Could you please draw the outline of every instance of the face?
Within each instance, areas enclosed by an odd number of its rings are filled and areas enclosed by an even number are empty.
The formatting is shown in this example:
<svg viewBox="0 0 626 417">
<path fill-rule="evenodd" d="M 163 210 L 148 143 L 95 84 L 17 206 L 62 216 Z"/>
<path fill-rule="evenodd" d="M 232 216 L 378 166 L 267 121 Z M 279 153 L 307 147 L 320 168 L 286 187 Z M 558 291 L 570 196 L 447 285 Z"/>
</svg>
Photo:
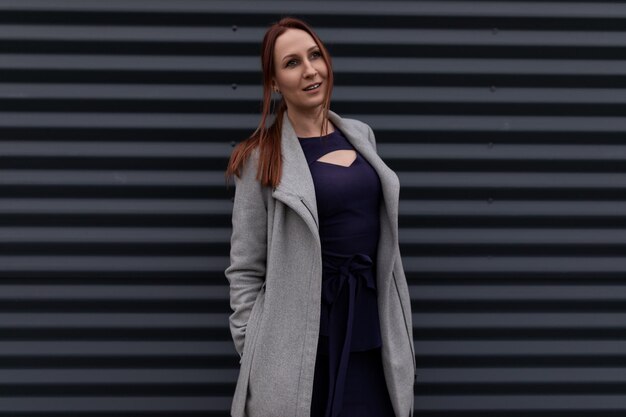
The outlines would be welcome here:
<svg viewBox="0 0 626 417">
<path fill-rule="evenodd" d="M 274 51 L 274 58 L 275 74 L 273 78 L 274 82 L 274 89 L 278 88 L 284 99 L 288 108 L 309 109 L 322 105 L 325 99 L 326 83 L 328 68 L 314 39 L 304 30 L 290 28 L 276 39 Z M 308 85 L 320 83 L 319 87 L 311 91 L 304 90 Z"/>
</svg>

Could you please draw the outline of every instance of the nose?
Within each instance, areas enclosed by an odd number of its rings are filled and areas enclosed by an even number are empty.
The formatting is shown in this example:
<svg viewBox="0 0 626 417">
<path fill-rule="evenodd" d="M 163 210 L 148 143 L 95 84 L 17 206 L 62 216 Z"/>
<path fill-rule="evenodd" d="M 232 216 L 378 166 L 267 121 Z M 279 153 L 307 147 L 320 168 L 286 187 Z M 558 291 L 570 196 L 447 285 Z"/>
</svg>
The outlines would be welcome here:
<svg viewBox="0 0 626 417">
<path fill-rule="evenodd" d="M 306 63 L 304 72 L 303 74 L 305 78 L 309 78 L 313 76 L 314 77 L 317 73 L 316 69 L 314 67 L 309 60 L 305 60 Z"/>
</svg>

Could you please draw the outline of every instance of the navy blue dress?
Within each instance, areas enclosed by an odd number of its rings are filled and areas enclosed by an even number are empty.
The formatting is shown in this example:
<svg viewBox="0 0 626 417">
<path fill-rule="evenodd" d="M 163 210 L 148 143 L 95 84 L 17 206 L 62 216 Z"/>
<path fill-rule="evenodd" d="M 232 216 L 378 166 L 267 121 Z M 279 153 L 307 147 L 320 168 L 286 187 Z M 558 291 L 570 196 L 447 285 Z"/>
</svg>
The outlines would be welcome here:
<svg viewBox="0 0 626 417">
<path fill-rule="evenodd" d="M 311 417 L 393 417 L 394 415 L 383 373 L 381 354 L 381 340 L 376 287 L 376 258 L 379 235 L 379 207 L 382 196 L 381 184 L 377 173 L 349 142 L 340 130 L 336 130 L 330 134 L 319 137 L 299 138 L 314 182 L 318 213 L 323 262 L 321 320 L 312 399 Z M 329 152 L 346 149 L 354 150 L 358 156 L 349 167 L 317 160 Z"/>
</svg>

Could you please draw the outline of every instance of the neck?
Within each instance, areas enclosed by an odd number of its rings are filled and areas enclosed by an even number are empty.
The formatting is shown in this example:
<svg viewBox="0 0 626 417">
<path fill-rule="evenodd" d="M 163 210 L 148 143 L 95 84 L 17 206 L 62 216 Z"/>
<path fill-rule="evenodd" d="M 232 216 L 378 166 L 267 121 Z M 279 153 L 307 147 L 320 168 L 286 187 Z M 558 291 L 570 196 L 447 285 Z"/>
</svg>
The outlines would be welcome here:
<svg viewBox="0 0 626 417">
<path fill-rule="evenodd" d="M 320 107 L 307 111 L 303 111 L 296 109 L 289 109 L 287 113 L 286 113 L 293 127 L 295 132 L 298 137 L 312 137 L 319 136 L 330 133 L 333 131 L 332 123 L 328 119 L 324 120 L 324 116 L 321 105 Z M 326 131 L 322 133 L 322 127 L 324 123 Z"/>
</svg>

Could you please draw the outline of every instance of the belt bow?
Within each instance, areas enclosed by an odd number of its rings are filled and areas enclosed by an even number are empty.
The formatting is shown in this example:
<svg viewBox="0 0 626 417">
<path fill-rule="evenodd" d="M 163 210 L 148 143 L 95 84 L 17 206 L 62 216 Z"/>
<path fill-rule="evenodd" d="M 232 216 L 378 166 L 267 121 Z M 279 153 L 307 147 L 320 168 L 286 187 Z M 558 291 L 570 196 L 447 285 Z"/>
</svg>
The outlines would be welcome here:
<svg viewBox="0 0 626 417">
<path fill-rule="evenodd" d="M 376 291 L 375 277 L 373 271 L 373 261 L 368 255 L 360 253 L 352 255 L 345 255 L 324 251 L 325 258 L 324 267 L 324 279 L 322 285 L 322 301 L 330 306 L 329 321 L 330 331 L 328 337 L 330 351 L 329 358 L 329 390 L 325 417 L 335 417 L 340 414 L 343 400 L 344 386 L 338 382 L 345 380 L 348 364 L 354 319 L 354 313 L 357 290 L 364 287 Z M 341 305 L 335 306 L 334 304 L 338 297 L 343 293 L 345 288 L 348 292 L 347 313 Z M 341 352 L 339 359 L 336 357 L 340 346 Z M 344 335 L 342 340 L 342 329 Z"/>
</svg>

